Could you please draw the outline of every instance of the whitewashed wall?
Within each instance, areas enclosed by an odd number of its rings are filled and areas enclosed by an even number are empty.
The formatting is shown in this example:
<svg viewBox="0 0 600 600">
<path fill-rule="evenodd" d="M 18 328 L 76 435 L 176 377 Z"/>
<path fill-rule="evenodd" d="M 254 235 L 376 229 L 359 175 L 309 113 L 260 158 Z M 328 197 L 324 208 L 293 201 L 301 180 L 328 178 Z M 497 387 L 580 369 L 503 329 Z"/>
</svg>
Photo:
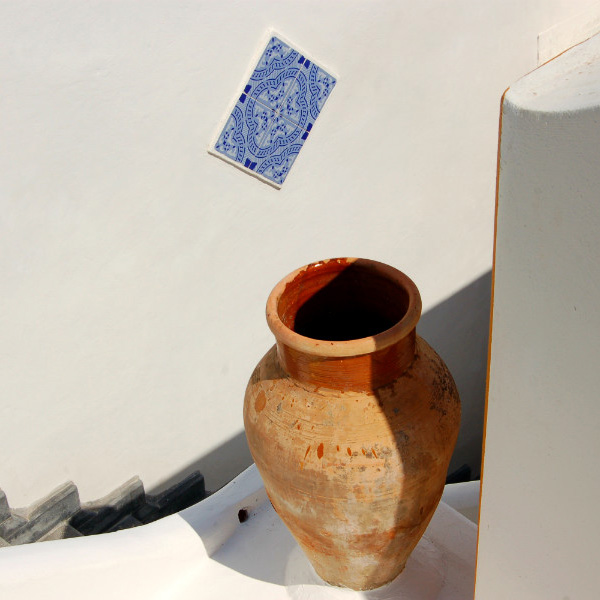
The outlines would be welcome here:
<svg viewBox="0 0 600 600">
<path fill-rule="evenodd" d="M 137 473 L 148 488 L 166 483 L 188 468 L 201 467 L 214 490 L 250 462 L 243 443 L 241 409 L 247 377 L 272 340 L 263 318 L 267 292 L 285 273 L 312 260 L 339 255 L 365 256 L 394 264 L 414 278 L 422 293 L 425 311 L 450 299 L 490 270 L 499 98 L 508 84 L 536 66 L 536 35 L 593 1 L 536 0 L 322 1 L 71 2 L 38 0 L 0 3 L 0 483 L 13 507 L 30 503 L 66 479 L 75 481 L 84 500 L 97 498 Z M 336 72 L 340 81 L 280 192 L 207 154 L 207 146 L 234 95 L 263 34 L 271 26 Z M 466 412 L 454 466 L 467 462 L 478 468 L 483 397 L 469 389 L 468 378 L 484 379 L 486 331 L 474 331 L 474 351 L 453 353 L 452 328 L 439 312 L 433 336 L 445 340 L 449 365 L 462 372 Z M 464 316 L 486 310 L 484 293 L 464 302 Z M 461 334 L 469 344 L 468 326 Z"/>
<path fill-rule="evenodd" d="M 600 409 L 598 401 L 598 370 L 600 351 L 600 169 L 600 36 L 596 36 L 520 80 L 507 92 L 503 106 L 490 376 L 476 582 L 476 600 L 502 600 L 515 597 L 532 600 L 597 598 L 600 581 L 598 565 L 598 540 L 600 533 L 598 458 L 600 454 Z"/>
</svg>

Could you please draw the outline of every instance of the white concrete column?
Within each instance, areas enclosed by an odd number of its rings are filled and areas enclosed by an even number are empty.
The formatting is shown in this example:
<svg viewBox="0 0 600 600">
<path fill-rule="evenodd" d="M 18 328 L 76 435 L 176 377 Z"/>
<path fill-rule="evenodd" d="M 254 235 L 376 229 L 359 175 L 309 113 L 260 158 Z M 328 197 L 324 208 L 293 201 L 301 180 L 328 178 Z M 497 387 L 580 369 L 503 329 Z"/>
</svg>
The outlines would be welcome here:
<svg viewBox="0 0 600 600">
<path fill-rule="evenodd" d="M 600 454 L 600 407 L 598 385 L 600 362 L 600 37 L 596 36 L 521 79 L 505 94 L 502 110 L 491 354 L 476 587 L 476 600 L 535 599 L 544 600 L 595 599 L 599 591 L 598 544 L 600 530 L 598 458 Z"/>
</svg>

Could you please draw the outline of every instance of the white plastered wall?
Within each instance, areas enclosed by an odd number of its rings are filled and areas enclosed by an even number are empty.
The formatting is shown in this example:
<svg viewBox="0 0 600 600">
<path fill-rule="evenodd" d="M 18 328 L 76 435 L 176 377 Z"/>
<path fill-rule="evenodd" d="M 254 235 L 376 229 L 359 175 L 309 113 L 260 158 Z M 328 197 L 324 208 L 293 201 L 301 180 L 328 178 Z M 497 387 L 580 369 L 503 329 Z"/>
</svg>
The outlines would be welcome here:
<svg viewBox="0 0 600 600">
<path fill-rule="evenodd" d="M 598 460 L 600 452 L 600 413 L 597 382 L 600 351 L 600 168 L 600 36 L 595 37 L 534 71 L 510 88 L 505 97 L 501 138 L 495 274 L 490 374 L 475 597 L 479 600 L 503 600 L 507 598 L 591 600 L 597 598 L 600 587 L 598 564 L 598 539 L 600 535 Z"/>
<path fill-rule="evenodd" d="M 214 490 L 250 462 L 243 445 L 241 407 L 247 377 L 272 340 L 264 319 L 264 303 L 272 286 L 295 267 L 325 257 L 352 255 L 379 259 L 406 271 L 420 287 L 426 312 L 489 271 L 491 262 L 498 103 L 505 86 L 536 66 L 536 35 L 594 2 L 585 0 L 535 0 L 325 1 L 68 2 L 40 0 L 0 4 L 0 405 L 0 484 L 13 506 L 26 505 L 69 478 L 78 485 L 83 501 L 100 497 L 136 473 L 149 489 L 198 464 Z M 207 154 L 208 145 L 263 36 L 271 26 L 337 72 L 340 81 L 280 192 Z M 454 466 L 467 462 L 478 468 L 482 397 L 468 398 Z M 467 364 L 459 352 L 454 362 L 482 378 L 486 358 Z M 464 314 L 482 307 L 465 305 Z"/>
</svg>

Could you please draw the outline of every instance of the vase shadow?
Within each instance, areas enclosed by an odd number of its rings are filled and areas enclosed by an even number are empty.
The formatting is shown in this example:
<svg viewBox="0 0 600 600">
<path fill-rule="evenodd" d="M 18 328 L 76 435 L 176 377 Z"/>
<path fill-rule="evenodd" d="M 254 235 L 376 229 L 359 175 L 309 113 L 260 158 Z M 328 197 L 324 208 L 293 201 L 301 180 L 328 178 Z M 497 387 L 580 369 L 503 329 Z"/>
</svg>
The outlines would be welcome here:
<svg viewBox="0 0 600 600">
<path fill-rule="evenodd" d="M 491 270 L 422 315 L 417 326 L 417 334 L 432 346 L 447 366 L 456 384 L 462 404 L 461 425 L 456 445 L 447 470 L 447 475 L 461 467 L 471 473 L 480 471 L 484 413 L 491 296 Z M 394 411 L 386 404 L 378 388 L 374 393 L 389 424 L 394 420 Z M 404 445 L 396 444 L 403 464 L 411 459 Z M 391 544 L 382 554 L 383 558 L 393 556 L 394 550 Z M 423 534 L 434 513 L 439 499 L 432 512 L 423 524 Z M 397 513 L 399 518 L 405 509 L 399 505 Z"/>
</svg>

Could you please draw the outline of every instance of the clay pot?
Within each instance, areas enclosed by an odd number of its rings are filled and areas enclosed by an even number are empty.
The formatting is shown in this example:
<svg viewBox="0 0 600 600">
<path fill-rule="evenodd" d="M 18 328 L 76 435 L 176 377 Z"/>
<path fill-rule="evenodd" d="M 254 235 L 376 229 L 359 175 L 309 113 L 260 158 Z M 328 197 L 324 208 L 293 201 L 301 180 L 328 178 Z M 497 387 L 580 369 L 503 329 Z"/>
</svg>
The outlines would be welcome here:
<svg viewBox="0 0 600 600">
<path fill-rule="evenodd" d="M 244 406 L 244 423 L 249 446 L 272 504 L 322 578 L 331 584 L 361 590 L 376 588 L 394 579 L 403 569 L 407 559 L 427 527 L 442 494 L 448 465 L 457 437 L 460 418 L 460 402 L 455 384 L 444 362 L 415 331 L 421 310 L 420 295 L 414 283 L 402 272 L 381 263 L 364 259 L 342 258 L 315 263 L 295 271 L 276 285 L 267 302 L 267 320 L 277 342 L 258 364 L 248 384 Z"/>
</svg>

